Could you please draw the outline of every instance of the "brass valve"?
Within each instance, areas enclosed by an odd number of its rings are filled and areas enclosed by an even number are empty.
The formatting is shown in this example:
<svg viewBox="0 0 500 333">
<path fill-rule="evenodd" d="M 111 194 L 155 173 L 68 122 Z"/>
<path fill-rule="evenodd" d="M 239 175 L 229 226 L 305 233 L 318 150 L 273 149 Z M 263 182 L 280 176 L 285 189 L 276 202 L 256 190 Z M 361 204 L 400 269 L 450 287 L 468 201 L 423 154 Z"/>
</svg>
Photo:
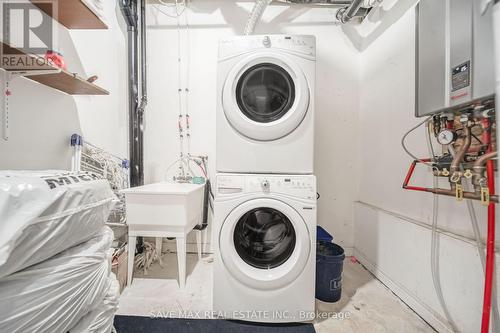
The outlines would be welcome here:
<svg viewBox="0 0 500 333">
<path fill-rule="evenodd" d="M 473 174 L 470 169 L 468 169 L 464 172 L 463 176 L 467 179 L 469 179 L 473 177 Z"/>
<path fill-rule="evenodd" d="M 456 187 L 455 194 L 457 202 L 458 201 L 462 201 L 463 199 L 463 188 L 462 184 L 458 183 L 457 182 Z"/>
<path fill-rule="evenodd" d="M 460 180 L 462 176 L 461 172 L 459 172 L 455 171 L 455 173 L 454 171 L 450 178 L 450 181 L 454 183 L 458 183 Z"/>
<path fill-rule="evenodd" d="M 480 200 L 483 205 L 488 206 L 490 202 L 490 192 L 488 187 L 486 178 L 482 178 L 479 180 L 480 190 Z"/>
</svg>

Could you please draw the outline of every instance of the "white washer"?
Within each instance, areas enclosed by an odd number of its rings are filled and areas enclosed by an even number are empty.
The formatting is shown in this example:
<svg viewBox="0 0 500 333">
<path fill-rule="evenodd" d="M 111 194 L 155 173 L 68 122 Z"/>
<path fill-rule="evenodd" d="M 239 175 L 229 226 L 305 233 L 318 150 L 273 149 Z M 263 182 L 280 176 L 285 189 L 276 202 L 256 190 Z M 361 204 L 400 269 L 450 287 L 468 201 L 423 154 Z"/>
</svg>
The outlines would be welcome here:
<svg viewBox="0 0 500 333">
<path fill-rule="evenodd" d="M 214 202 L 214 277 L 213 306 L 216 315 L 227 318 L 261 322 L 294 322 L 311 320 L 315 309 L 316 203 L 316 177 L 311 175 L 278 175 L 218 174 L 216 181 L 216 194 Z"/>
<path fill-rule="evenodd" d="M 221 40 L 219 45 L 217 115 L 217 146 L 216 167 L 218 172 L 249 173 L 313 174 L 314 126 L 315 44 L 315 36 L 268 35 L 270 36 L 240 36 Z"/>
</svg>

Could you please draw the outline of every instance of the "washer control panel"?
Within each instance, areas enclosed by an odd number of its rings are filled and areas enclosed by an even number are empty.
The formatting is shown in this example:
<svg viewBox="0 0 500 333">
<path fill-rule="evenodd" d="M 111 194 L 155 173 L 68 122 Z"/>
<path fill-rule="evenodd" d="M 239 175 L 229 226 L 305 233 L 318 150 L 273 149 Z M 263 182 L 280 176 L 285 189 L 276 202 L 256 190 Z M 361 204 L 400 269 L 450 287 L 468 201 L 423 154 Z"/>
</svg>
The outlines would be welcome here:
<svg viewBox="0 0 500 333">
<path fill-rule="evenodd" d="M 281 194 L 306 199 L 316 199 L 316 177 L 311 175 L 304 176 L 290 175 L 239 175 L 221 174 L 217 176 L 216 187 L 217 195 L 227 195 L 241 193 Z"/>
<path fill-rule="evenodd" d="M 237 36 L 220 40 L 219 45 L 219 59 L 223 59 L 229 57 L 247 53 L 253 51 L 265 49 L 274 49 L 311 57 L 315 57 L 316 47 L 315 37 L 308 35 L 254 35 L 250 36 Z"/>
</svg>

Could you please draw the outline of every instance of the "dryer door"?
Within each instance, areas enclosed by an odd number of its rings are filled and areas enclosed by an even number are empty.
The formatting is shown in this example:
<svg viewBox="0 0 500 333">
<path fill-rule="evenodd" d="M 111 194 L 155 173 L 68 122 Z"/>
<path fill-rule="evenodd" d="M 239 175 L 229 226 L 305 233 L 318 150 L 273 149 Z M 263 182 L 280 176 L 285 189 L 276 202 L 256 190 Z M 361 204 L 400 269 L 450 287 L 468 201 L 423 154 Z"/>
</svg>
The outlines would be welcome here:
<svg viewBox="0 0 500 333">
<path fill-rule="evenodd" d="M 251 139 L 261 141 L 269 141 L 279 139 L 293 132 L 300 124 L 308 111 L 310 96 L 308 82 L 301 68 L 285 54 L 269 52 L 270 53 L 259 53 L 248 57 L 241 61 L 232 69 L 227 78 L 223 89 L 222 100 L 225 116 L 234 129 L 243 135 Z"/>
<path fill-rule="evenodd" d="M 285 286 L 295 280 L 303 271 L 311 252 L 311 243 L 310 232 L 301 216 L 290 206 L 278 200 L 262 198 L 248 201 L 235 208 L 228 216 L 224 222 L 219 237 L 219 250 L 225 267 L 231 275 L 241 283 L 256 289 L 275 289 Z"/>
</svg>

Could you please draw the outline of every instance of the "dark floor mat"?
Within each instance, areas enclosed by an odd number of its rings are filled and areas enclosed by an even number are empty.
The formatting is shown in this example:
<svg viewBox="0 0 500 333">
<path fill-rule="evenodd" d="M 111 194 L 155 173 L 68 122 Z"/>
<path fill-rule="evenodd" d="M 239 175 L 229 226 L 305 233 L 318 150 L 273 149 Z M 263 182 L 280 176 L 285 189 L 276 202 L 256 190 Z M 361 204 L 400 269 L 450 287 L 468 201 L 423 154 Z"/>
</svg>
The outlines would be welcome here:
<svg viewBox="0 0 500 333">
<path fill-rule="evenodd" d="M 198 333 L 202 332 L 205 333 L 315 333 L 313 325 L 296 323 L 288 324 L 265 324 L 226 320 L 196 319 L 158 318 L 154 318 L 135 316 L 115 316 L 114 325 L 116 329 L 117 333 Z"/>
</svg>

